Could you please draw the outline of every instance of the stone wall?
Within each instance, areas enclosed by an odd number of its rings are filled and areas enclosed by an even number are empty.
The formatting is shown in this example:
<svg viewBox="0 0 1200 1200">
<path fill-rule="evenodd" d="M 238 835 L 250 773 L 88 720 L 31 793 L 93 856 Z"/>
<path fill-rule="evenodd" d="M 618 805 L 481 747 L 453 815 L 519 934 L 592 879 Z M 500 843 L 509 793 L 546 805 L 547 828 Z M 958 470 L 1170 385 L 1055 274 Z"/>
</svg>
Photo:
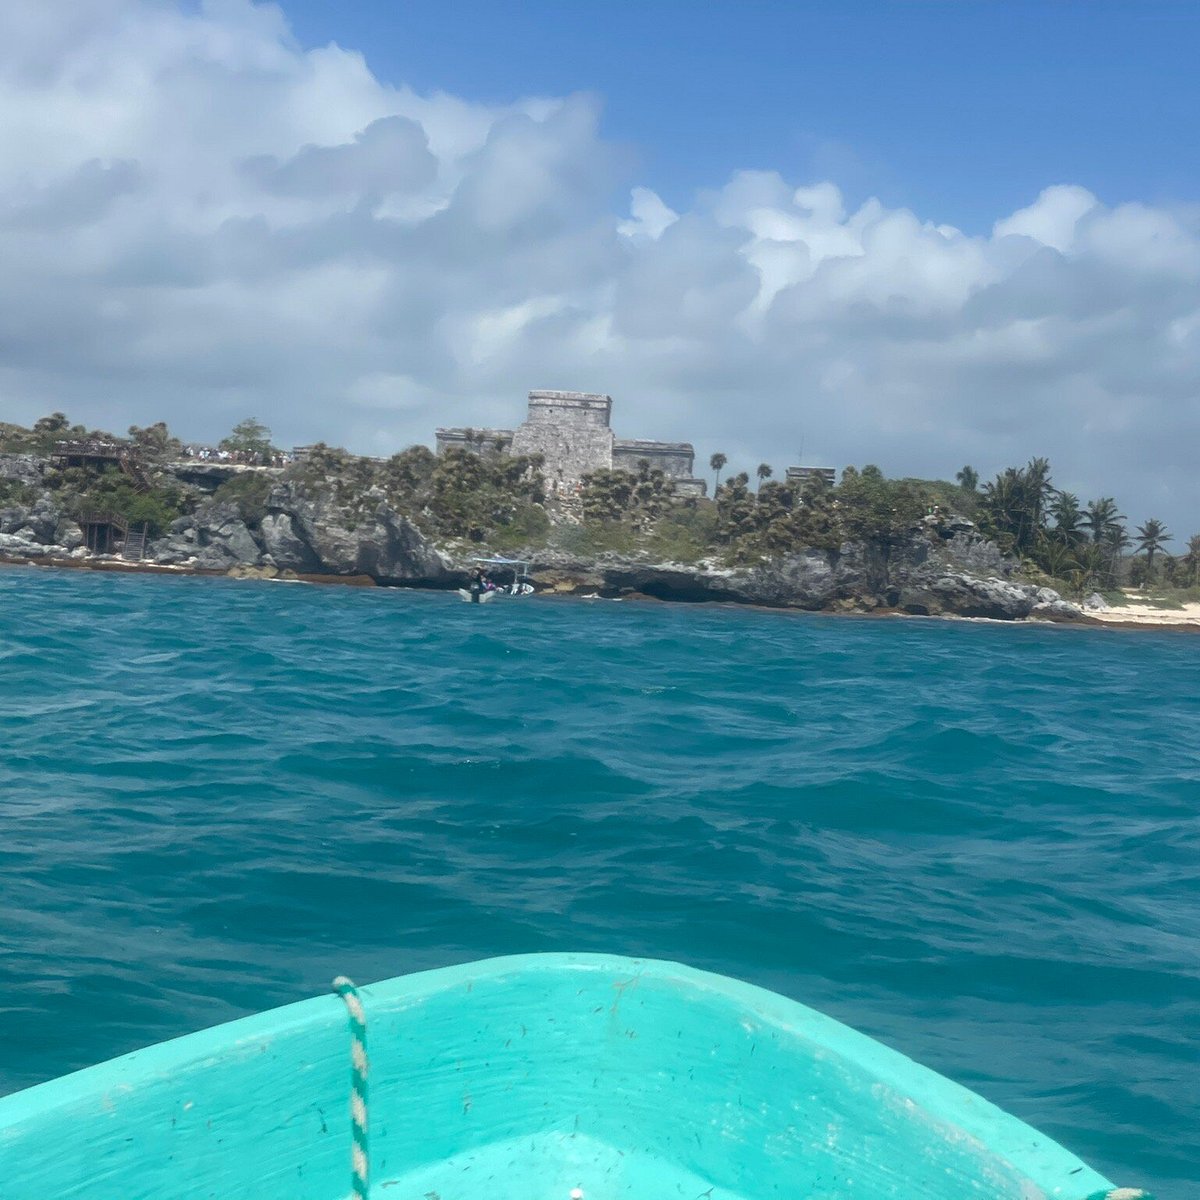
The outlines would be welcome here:
<svg viewBox="0 0 1200 1200">
<path fill-rule="evenodd" d="M 614 437 L 610 428 L 611 397 L 599 394 L 553 391 L 530 391 L 527 420 L 514 432 L 511 453 L 519 455 L 541 454 L 545 461 L 543 470 L 548 490 L 554 493 L 573 493 L 584 474 L 612 466 Z"/>
<path fill-rule="evenodd" d="M 437 454 L 443 453 L 449 448 L 454 447 L 485 455 L 498 455 L 506 453 L 512 445 L 514 434 L 512 430 L 464 428 L 438 428 L 435 432 Z"/>
<path fill-rule="evenodd" d="M 694 447 L 689 443 L 679 443 L 634 439 L 618 439 L 614 442 L 613 457 L 613 467 L 636 474 L 642 461 L 649 463 L 650 468 L 660 470 L 674 483 L 676 494 L 701 497 L 707 495 L 707 486 L 705 481 L 694 476 Z"/>
<path fill-rule="evenodd" d="M 786 469 L 786 482 L 802 486 L 814 477 L 822 477 L 826 484 L 831 487 L 836 484 L 836 470 L 832 468 L 816 467 L 793 466 Z"/>
<path fill-rule="evenodd" d="M 600 469 L 615 468 L 636 473 L 642 460 L 648 461 L 652 469 L 659 469 L 673 481 L 679 495 L 706 496 L 707 483 L 694 477 L 694 449 L 692 444 L 631 439 L 615 439 L 610 426 L 612 398 L 604 394 L 539 389 L 528 394 L 528 416 L 517 430 L 438 428 L 435 435 L 439 454 L 453 446 L 483 454 L 542 455 L 547 489 L 553 494 L 573 494 L 586 474 Z"/>
<path fill-rule="evenodd" d="M 694 472 L 694 448 L 691 444 L 629 439 L 616 439 L 613 448 L 613 468 L 636 473 L 642 460 L 648 462 L 651 468 L 660 470 L 671 479 L 692 479 Z"/>
</svg>

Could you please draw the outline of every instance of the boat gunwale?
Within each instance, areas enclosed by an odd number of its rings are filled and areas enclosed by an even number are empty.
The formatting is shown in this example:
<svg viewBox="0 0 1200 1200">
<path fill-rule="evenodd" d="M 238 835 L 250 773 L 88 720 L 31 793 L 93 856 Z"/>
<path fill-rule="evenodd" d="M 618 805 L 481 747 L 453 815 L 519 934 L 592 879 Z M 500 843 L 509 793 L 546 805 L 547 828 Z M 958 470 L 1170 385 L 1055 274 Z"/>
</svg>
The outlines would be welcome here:
<svg viewBox="0 0 1200 1200">
<path fill-rule="evenodd" d="M 686 992 L 700 992 L 725 1000 L 735 1009 L 852 1066 L 888 1090 L 889 1098 L 917 1107 L 933 1127 L 962 1136 L 1030 1180 L 1059 1177 L 1061 1182 L 1045 1194 L 1075 1200 L 1114 1188 L 1113 1184 L 1052 1138 L 983 1097 L 887 1045 L 815 1009 L 757 985 L 671 961 L 593 953 L 554 953 L 507 955 L 393 977 L 359 988 L 368 1014 L 399 1013 L 433 995 L 505 977 L 575 972 L 635 979 L 651 978 Z M 344 1023 L 343 1003 L 331 993 L 286 1004 L 145 1047 L 0 1098 L 0 1143 L 20 1135 L 20 1126 L 97 1094 L 120 1094 L 150 1076 L 166 1077 L 183 1067 L 229 1058 L 241 1046 L 247 1055 L 260 1053 L 265 1038 Z M 1067 1181 L 1079 1191 L 1063 1191 Z"/>
</svg>

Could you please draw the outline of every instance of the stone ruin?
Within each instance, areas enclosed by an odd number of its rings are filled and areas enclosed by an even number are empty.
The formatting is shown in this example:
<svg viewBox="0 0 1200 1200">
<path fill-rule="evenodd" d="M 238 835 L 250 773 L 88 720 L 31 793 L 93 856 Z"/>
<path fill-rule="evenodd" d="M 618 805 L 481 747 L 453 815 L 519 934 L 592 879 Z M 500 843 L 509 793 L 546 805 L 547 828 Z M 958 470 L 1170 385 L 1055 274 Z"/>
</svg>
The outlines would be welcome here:
<svg viewBox="0 0 1200 1200">
<path fill-rule="evenodd" d="M 435 432 L 438 453 L 454 446 L 484 455 L 542 455 L 548 492 L 566 497 L 577 493 L 584 475 L 600 469 L 617 469 L 636 474 L 643 460 L 673 481 L 677 495 L 706 496 L 706 482 L 694 476 L 694 447 L 689 443 L 615 438 L 610 425 L 612 398 L 604 394 L 541 390 L 528 393 L 528 417 L 516 430 L 453 428 L 438 428 Z"/>
</svg>

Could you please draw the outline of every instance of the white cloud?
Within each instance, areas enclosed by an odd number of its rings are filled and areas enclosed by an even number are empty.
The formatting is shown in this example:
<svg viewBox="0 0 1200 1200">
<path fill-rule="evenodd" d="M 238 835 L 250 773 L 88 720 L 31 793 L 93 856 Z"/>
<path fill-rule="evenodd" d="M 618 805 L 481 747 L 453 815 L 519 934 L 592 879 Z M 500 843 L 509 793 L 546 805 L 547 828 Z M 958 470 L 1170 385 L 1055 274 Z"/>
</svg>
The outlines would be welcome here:
<svg viewBox="0 0 1200 1200">
<path fill-rule="evenodd" d="M 1061 185 L 1046 188 L 1033 204 L 996 223 L 994 230 L 996 238 L 1011 235 L 1029 237 L 1044 245 L 1065 253 L 1072 248 L 1080 220 L 1099 205 L 1096 197 L 1082 187 Z"/>
<path fill-rule="evenodd" d="M 1199 210 L 1132 203 L 1109 207 L 1081 186 L 1053 186 L 980 237 L 871 200 L 850 212 L 836 182 L 787 180 L 772 171 L 738 171 L 676 212 L 632 176 L 628 156 L 602 136 L 597 98 L 536 96 L 492 106 L 382 83 L 353 50 L 298 47 L 279 7 L 225 0 L 185 11 L 168 0 L 61 0 L 53 6 L 0 5 L 0 418 L 29 420 L 55 407 L 110 429 L 166 417 L 188 438 L 215 438 L 248 412 L 267 420 L 283 441 L 336 440 L 375 454 L 429 437 L 435 424 L 512 425 L 529 387 L 560 386 L 611 391 L 621 434 L 694 439 L 702 460 L 719 448 L 740 466 L 805 456 L 835 466 L 876 460 L 890 473 L 950 475 L 968 460 L 984 472 L 1047 453 L 1062 484 L 1089 495 L 1114 491 L 1138 520 L 1154 509 L 1183 537 L 1200 525 L 1200 480 L 1191 453 L 1200 424 L 1200 238 Z"/>
<path fill-rule="evenodd" d="M 643 237 L 654 241 L 672 224 L 678 219 L 678 214 L 669 208 L 654 191 L 643 187 L 634 187 L 631 193 L 630 218 L 617 224 L 618 233 L 631 238 Z"/>
</svg>

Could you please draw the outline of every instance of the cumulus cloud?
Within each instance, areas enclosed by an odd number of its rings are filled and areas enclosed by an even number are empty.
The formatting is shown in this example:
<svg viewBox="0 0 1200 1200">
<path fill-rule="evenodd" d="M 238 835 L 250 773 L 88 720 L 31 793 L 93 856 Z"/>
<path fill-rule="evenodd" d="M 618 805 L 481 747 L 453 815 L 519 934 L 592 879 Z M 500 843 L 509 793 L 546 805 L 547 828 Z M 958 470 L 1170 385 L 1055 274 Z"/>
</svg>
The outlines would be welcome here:
<svg viewBox="0 0 1200 1200">
<path fill-rule="evenodd" d="M 634 187 L 630 195 L 630 218 L 617 224 L 619 234 L 632 238 L 642 237 L 656 239 L 672 224 L 678 219 L 678 214 L 668 207 L 654 191 L 643 187 Z"/>
<path fill-rule="evenodd" d="M 766 458 L 780 468 L 798 455 L 833 466 L 874 461 L 891 474 L 951 475 L 967 461 L 986 473 L 1041 453 L 1051 457 L 1059 483 L 1090 496 L 1114 491 L 1135 519 L 1159 514 L 1183 537 L 1200 527 L 1200 482 L 1190 456 L 1200 417 L 1200 222 L 1195 208 L 1105 203 L 1079 185 L 1054 185 L 979 235 L 871 201 L 849 209 L 835 181 L 787 180 L 772 171 L 732 171 L 677 212 L 636 179 L 628 152 L 604 138 L 597 96 L 535 96 L 491 106 L 443 94 L 419 95 L 376 78 L 352 49 L 298 47 L 278 6 L 231 0 L 184 6 L 165 0 L 64 0 L 52 6 L 0 6 L 0 418 L 29 420 L 53 408 L 110 429 L 166 417 L 183 436 L 209 440 L 250 412 L 269 422 L 282 442 L 335 441 L 375 454 L 429 438 L 437 423 L 512 425 L 531 386 L 611 391 L 622 435 L 694 439 L 703 458 L 718 448 L 747 469 Z"/>
<path fill-rule="evenodd" d="M 283 162 L 271 155 L 249 158 L 243 168 L 265 191 L 295 197 L 355 196 L 378 203 L 394 193 L 406 194 L 426 188 L 436 180 L 437 161 L 428 148 L 428 140 L 422 127 L 410 118 L 395 116 L 379 118 L 354 135 L 353 142 L 330 146 L 307 145 Z"/>
</svg>

